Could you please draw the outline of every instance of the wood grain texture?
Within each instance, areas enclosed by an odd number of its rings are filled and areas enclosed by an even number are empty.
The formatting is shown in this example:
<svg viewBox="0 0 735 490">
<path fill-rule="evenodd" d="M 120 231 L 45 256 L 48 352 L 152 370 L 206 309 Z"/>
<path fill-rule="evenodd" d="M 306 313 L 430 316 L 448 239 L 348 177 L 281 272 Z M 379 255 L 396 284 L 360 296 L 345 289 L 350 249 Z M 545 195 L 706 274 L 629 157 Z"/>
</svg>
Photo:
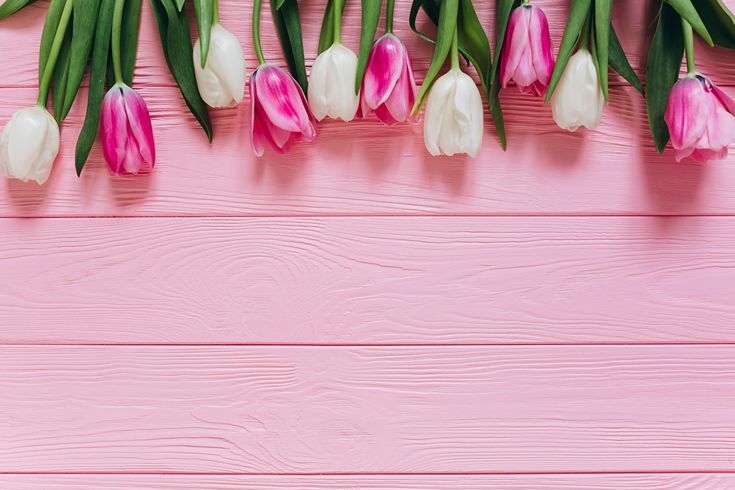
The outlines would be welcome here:
<svg viewBox="0 0 735 490">
<path fill-rule="evenodd" d="M 0 86 L 37 86 L 37 56 L 40 39 L 40 30 L 47 7 L 47 1 L 41 1 L 0 24 L 0 46 L 15 46 L 3 53 L 5 69 L 0 77 Z M 646 55 L 655 24 L 658 2 L 651 0 L 625 0 L 615 5 L 613 22 L 633 67 L 643 78 Z M 153 16 L 148 3 L 144 3 L 136 77 L 141 86 L 173 84 L 165 64 Z M 244 47 L 248 71 L 257 66 L 251 35 L 251 22 L 252 0 L 221 0 L 220 7 L 224 26 L 236 34 Z M 698 39 L 697 46 L 698 70 L 713 77 L 722 85 L 735 85 L 735 52 L 720 48 L 709 48 Z M 417 37 L 407 26 L 411 0 L 396 0 L 395 32 L 407 45 L 420 80 L 427 70 L 431 57 L 431 46 Z M 315 56 L 325 0 L 300 2 L 307 67 L 310 67 Z M 544 0 L 542 6 L 549 20 L 554 49 L 558 50 L 567 16 L 568 0 Z M 269 62 L 285 65 L 271 19 L 268 4 L 264 7 L 261 33 L 265 56 Z M 342 41 L 356 52 L 359 44 L 360 16 L 360 1 L 347 2 Z M 479 18 L 494 45 L 494 1 L 475 1 L 475 6 Z M 423 31 L 432 32 L 433 28 L 422 14 L 418 23 Z M 735 0 L 724 0 L 731 9 L 735 9 Z M 613 83 L 624 83 L 618 76 L 612 76 Z"/>
<path fill-rule="evenodd" d="M 420 125 L 385 128 L 373 120 L 345 123 L 332 122 L 320 125 L 320 136 L 316 142 L 295 145 L 289 155 L 255 159 L 249 146 L 247 106 L 214 112 L 216 142 L 210 147 L 193 119 L 182 112 L 179 94 L 173 87 L 146 87 L 141 90 L 151 108 L 159 162 L 151 175 L 111 177 L 97 146 L 81 179 L 75 175 L 73 154 L 76 139 L 83 117 L 83 107 L 75 105 L 62 136 L 62 148 L 50 180 L 44 187 L 3 179 L 0 183 L 0 216 L 35 216 L 322 215 L 386 214 L 419 215 L 452 214 L 731 214 L 735 212 L 735 157 L 705 165 L 677 164 L 670 149 L 662 156 L 654 151 L 648 132 L 643 99 L 632 88 L 617 88 L 600 127 L 594 131 L 570 133 L 558 129 L 552 119 L 550 109 L 539 100 L 510 91 L 504 95 L 510 148 L 505 154 L 490 131 L 478 158 L 433 158 L 425 151 Z M 0 123 L 8 120 L 17 107 L 32 104 L 36 97 L 33 88 L 0 89 Z"/>
<path fill-rule="evenodd" d="M 0 472 L 241 472 L 245 473 L 544 472 L 584 472 L 733 471 L 735 444 L 735 346 L 431 347 L 154 347 L 0 346 Z"/>
<path fill-rule="evenodd" d="M 440 475 L 423 476 L 419 475 L 313 476 L 212 476 L 182 475 L 0 475 L 0 486 L 5 490 L 232 490 L 320 490 L 324 489 L 383 490 L 565 490 L 616 490 L 625 489 L 648 490 L 730 490 L 735 487 L 735 477 L 731 474 L 652 474 L 604 475 Z"/>
<path fill-rule="evenodd" d="M 152 219 L 106 219 L 0 220 L 0 234 L 5 237 L 0 256 L 0 275 L 6 279 L 0 294 L 0 341 L 16 343 L 302 343 L 310 344 L 413 343 L 735 342 L 735 303 L 735 218 L 440 218 L 366 217 L 360 218 Z"/>
</svg>

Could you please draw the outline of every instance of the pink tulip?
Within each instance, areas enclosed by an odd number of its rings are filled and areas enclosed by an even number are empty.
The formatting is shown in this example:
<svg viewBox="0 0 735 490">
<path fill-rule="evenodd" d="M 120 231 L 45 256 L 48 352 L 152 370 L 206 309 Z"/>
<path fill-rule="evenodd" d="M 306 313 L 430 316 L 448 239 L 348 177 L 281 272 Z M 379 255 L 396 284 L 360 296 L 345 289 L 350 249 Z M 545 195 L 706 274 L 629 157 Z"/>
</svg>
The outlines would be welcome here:
<svg viewBox="0 0 735 490">
<path fill-rule="evenodd" d="M 116 174 L 137 174 L 147 162 L 152 168 L 155 163 L 155 147 L 150 116 L 146 105 L 142 97 L 135 91 L 126 85 L 118 83 L 111 88 L 105 96 L 102 105 L 101 120 L 103 151 L 104 156 L 112 172 Z"/>
<path fill-rule="evenodd" d="M 513 11 L 509 20 L 505 40 L 502 48 L 500 62 L 500 80 L 504 89 L 511 80 L 515 81 L 521 92 L 538 96 L 545 94 L 550 80 L 554 65 L 548 22 L 545 15 L 541 9 L 529 4 L 524 4 Z"/>
<path fill-rule="evenodd" d="M 304 93 L 301 88 L 291 75 L 279 68 L 271 65 L 263 64 L 257 68 L 250 78 L 249 83 L 252 103 L 251 112 L 251 145 L 256 156 L 262 156 L 264 152 L 264 142 L 268 141 L 273 148 L 280 153 L 284 153 L 293 141 L 303 139 L 310 141 L 315 138 L 316 132 Z"/>
<path fill-rule="evenodd" d="M 361 107 L 362 117 L 366 117 L 372 109 L 383 123 L 390 125 L 407 120 L 416 97 L 417 91 L 410 60 L 405 45 L 396 37 L 389 33 L 379 38 L 375 43 L 367 62 L 365 74 L 362 82 L 361 99 Z"/>
<path fill-rule="evenodd" d="M 729 144 L 735 141 L 735 102 L 707 78 L 700 75 L 690 75 L 678 81 L 671 90 L 665 115 L 665 120 L 669 129 L 671 141 L 677 162 L 689 156 L 699 163 L 714 159 L 722 159 L 727 156 Z"/>
</svg>

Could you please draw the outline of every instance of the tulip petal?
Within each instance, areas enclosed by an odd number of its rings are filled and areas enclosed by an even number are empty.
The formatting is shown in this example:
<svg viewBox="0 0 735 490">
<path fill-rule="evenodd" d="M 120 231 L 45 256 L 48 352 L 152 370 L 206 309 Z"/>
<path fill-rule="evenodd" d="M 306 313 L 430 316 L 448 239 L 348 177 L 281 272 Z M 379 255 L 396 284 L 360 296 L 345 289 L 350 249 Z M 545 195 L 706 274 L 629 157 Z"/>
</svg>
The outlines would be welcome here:
<svg viewBox="0 0 735 490">
<path fill-rule="evenodd" d="M 257 69 L 251 76 L 249 80 L 249 87 L 251 98 L 251 115 L 250 136 L 251 146 L 255 155 L 260 158 L 264 153 L 264 142 L 265 138 L 263 132 L 265 128 L 263 125 L 261 117 L 259 117 L 258 113 L 260 109 L 260 104 L 257 92 L 257 85 L 254 80 L 257 75 Z"/>
<path fill-rule="evenodd" d="M 255 80 L 257 86 L 257 95 L 260 103 L 270 122 L 286 131 L 295 132 L 302 132 L 310 123 L 308 114 L 302 102 L 303 99 L 300 88 L 292 77 L 281 69 L 270 66 L 264 66 L 258 69 L 258 74 Z"/>
<path fill-rule="evenodd" d="M 730 114 L 735 115 L 735 101 L 729 96 L 721 89 L 713 83 L 710 83 L 711 91 L 716 97 L 719 102 Z"/>
<path fill-rule="evenodd" d="M 442 149 L 440 146 L 440 139 L 443 132 L 443 126 L 445 122 L 445 114 L 451 111 L 451 101 L 453 97 L 453 92 L 456 79 L 456 72 L 452 70 L 436 80 L 431 89 L 427 98 L 423 127 L 425 146 L 431 155 L 437 156 L 442 154 Z"/>
<path fill-rule="evenodd" d="M 536 95 L 545 94 L 545 89 L 549 84 L 554 65 L 549 25 L 546 16 L 540 8 L 534 7 L 533 6 L 529 29 L 530 37 L 530 45 L 532 56 L 534 69 L 538 82 L 544 86 L 544 90 Z M 534 92 L 539 92 L 539 87 L 534 87 Z"/>
<path fill-rule="evenodd" d="M 552 99 L 552 113 L 555 121 L 560 128 L 575 132 L 581 125 L 590 128 L 594 128 L 599 124 L 604 105 L 604 98 L 598 81 L 597 72 L 591 54 L 585 49 L 580 49 L 570 59 L 563 73 Z"/>
<path fill-rule="evenodd" d="M 707 122 L 711 106 L 706 98 L 706 94 L 703 84 L 697 79 L 692 77 L 679 80 L 671 89 L 664 118 L 669 129 L 672 146 L 676 149 L 682 149 L 686 147 L 694 147 L 697 141 L 705 134 Z"/>
<path fill-rule="evenodd" d="M 127 119 L 121 86 L 115 85 L 108 92 L 104 97 L 101 116 L 103 152 L 105 159 L 112 172 L 116 174 L 123 173 L 123 163 L 125 158 L 125 154 L 127 135 Z"/>
<path fill-rule="evenodd" d="M 209 53 L 205 67 L 201 68 L 201 57 L 200 40 L 196 41 L 193 53 L 193 60 L 198 89 L 203 100 L 211 107 L 232 107 L 237 105 L 242 101 L 245 78 L 245 67 L 242 46 L 234 35 L 219 24 L 212 25 Z"/>
<path fill-rule="evenodd" d="M 308 102 L 314 117 L 319 121 L 323 120 L 329 113 L 328 96 L 328 80 L 330 75 L 329 70 L 330 61 L 329 57 L 331 56 L 330 48 L 318 55 L 311 68 L 308 90 Z"/>
<path fill-rule="evenodd" d="M 129 131 L 128 139 L 134 139 L 139 153 L 144 163 L 149 163 L 152 168 L 155 164 L 155 145 L 151 120 L 149 112 L 144 100 L 139 94 L 131 89 L 126 87 L 123 91 Z"/>
<path fill-rule="evenodd" d="M 24 181 L 33 180 L 42 185 L 49 177 L 53 163 L 58 153 L 59 147 L 59 130 L 58 125 L 51 115 L 43 107 L 35 106 L 17 111 L 6 125 L 0 138 L 0 166 L 5 177 L 18 179 Z"/>
<path fill-rule="evenodd" d="M 396 84 L 402 75 L 406 50 L 402 42 L 392 34 L 386 34 L 376 41 L 369 56 L 363 81 L 363 97 L 368 106 L 373 109 L 386 102 L 393 92 Z"/>
</svg>

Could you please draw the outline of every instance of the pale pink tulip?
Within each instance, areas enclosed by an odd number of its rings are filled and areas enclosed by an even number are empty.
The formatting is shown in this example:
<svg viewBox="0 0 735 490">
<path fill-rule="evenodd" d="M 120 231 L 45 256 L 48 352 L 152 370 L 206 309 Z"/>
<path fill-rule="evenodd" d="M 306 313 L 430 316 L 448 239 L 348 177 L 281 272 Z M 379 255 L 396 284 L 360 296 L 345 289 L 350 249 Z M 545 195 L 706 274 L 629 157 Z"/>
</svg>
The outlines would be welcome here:
<svg viewBox="0 0 735 490">
<path fill-rule="evenodd" d="M 264 154 L 264 144 L 267 140 L 275 150 L 281 153 L 287 151 L 290 144 L 298 139 L 313 140 L 316 134 L 312 116 L 308 108 L 307 100 L 301 88 L 291 75 L 279 68 L 271 65 L 263 64 L 257 68 L 250 78 L 249 83 L 252 104 L 251 109 L 251 144 L 254 152 L 258 157 Z"/>
<path fill-rule="evenodd" d="M 689 156 L 699 163 L 714 159 L 722 159 L 727 156 L 729 144 L 735 141 L 735 102 L 707 78 L 700 75 L 689 75 L 677 82 L 671 90 L 665 115 L 665 120 L 670 132 L 670 137 L 677 162 Z"/>
<path fill-rule="evenodd" d="M 516 84 L 521 92 L 538 96 L 545 94 L 550 80 L 554 65 L 548 21 L 542 10 L 530 4 L 524 4 L 513 11 L 509 20 L 500 60 L 500 79 L 504 89 L 512 79 Z"/>
<path fill-rule="evenodd" d="M 416 97 L 417 90 L 409 56 L 406 47 L 397 37 L 389 33 L 379 38 L 375 43 L 369 56 L 364 77 L 362 81 L 361 98 L 361 107 L 362 117 L 366 117 L 372 109 L 383 123 L 390 125 L 407 120 Z"/>
<path fill-rule="evenodd" d="M 103 154 L 112 172 L 116 174 L 138 173 L 144 165 L 149 164 L 152 168 L 155 163 L 155 147 L 150 116 L 146 105 L 142 97 L 134 90 L 124 84 L 116 84 L 105 95 L 102 106 L 101 119 Z"/>
</svg>

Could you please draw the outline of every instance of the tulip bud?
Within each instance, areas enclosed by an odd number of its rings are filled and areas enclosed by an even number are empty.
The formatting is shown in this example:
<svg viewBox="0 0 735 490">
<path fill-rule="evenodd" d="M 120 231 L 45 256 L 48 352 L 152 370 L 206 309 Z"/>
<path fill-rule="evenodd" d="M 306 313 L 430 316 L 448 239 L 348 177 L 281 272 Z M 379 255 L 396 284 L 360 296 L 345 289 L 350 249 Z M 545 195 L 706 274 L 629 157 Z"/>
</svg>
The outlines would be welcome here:
<svg viewBox="0 0 735 490">
<path fill-rule="evenodd" d="M 0 138 L 0 165 L 5 176 L 25 181 L 35 180 L 39 185 L 43 184 L 49 176 L 59 149 L 59 127 L 55 120 L 44 107 L 38 106 L 28 107 L 15 113 L 5 127 Z"/>
<path fill-rule="evenodd" d="M 596 68 L 592 56 L 587 49 L 579 49 L 569 60 L 561 77 L 552 98 L 552 111 L 554 120 L 559 127 L 574 132 L 581 126 L 589 128 L 594 128 L 599 124 L 604 104 L 604 96 L 600 87 Z"/>
<path fill-rule="evenodd" d="M 521 92 L 538 96 L 545 94 L 550 80 L 554 65 L 548 21 L 542 10 L 530 4 L 526 4 L 514 10 L 509 20 L 500 58 L 500 79 L 504 89 L 511 79 L 516 83 Z"/>
<path fill-rule="evenodd" d="M 348 121 L 353 119 L 357 110 L 359 99 L 355 91 L 355 83 L 358 60 L 354 52 L 339 43 L 335 43 L 317 57 L 312 66 L 308 91 L 308 99 L 313 115 L 320 121 L 328 116 L 332 118 Z"/>
<path fill-rule="evenodd" d="M 251 110 L 251 142 L 254 153 L 258 156 L 262 156 L 264 152 L 264 142 L 268 141 L 274 149 L 281 153 L 286 152 L 291 142 L 301 138 L 308 140 L 314 139 L 316 133 L 308 107 L 306 99 L 300 86 L 289 74 L 279 68 L 269 65 L 262 65 L 251 75 L 249 83 L 252 103 Z"/>
<path fill-rule="evenodd" d="M 689 156 L 697 162 L 726 158 L 729 144 L 735 141 L 735 102 L 707 78 L 700 75 L 692 74 L 678 81 L 673 87 L 669 96 L 665 117 L 677 162 Z"/>
<path fill-rule="evenodd" d="M 113 86 L 104 97 L 101 114 L 101 121 L 103 152 L 105 158 L 112 172 L 116 174 L 130 173 L 137 174 L 146 162 L 153 168 L 155 161 L 155 147 L 150 116 L 143 98 L 127 85 L 119 83 Z"/>
<path fill-rule="evenodd" d="M 245 64 L 242 46 L 233 34 L 217 23 L 212 26 L 209 51 L 204 69 L 201 65 L 201 54 L 200 39 L 196 41 L 193 51 L 193 60 L 198 89 L 203 100 L 211 107 L 217 108 L 226 107 L 233 107 L 242 102 L 245 78 Z"/>
<path fill-rule="evenodd" d="M 483 106 L 481 96 L 476 84 L 471 77 L 457 69 L 453 69 L 436 80 L 429 93 L 424 118 L 424 139 L 427 150 L 433 155 L 453 155 L 457 153 L 465 153 L 473 157 L 479 152 L 483 137 Z"/>
<path fill-rule="evenodd" d="M 390 125 L 407 120 L 416 97 L 417 90 L 409 56 L 405 46 L 397 37 L 389 33 L 384 35 L 375 42 L 367 62 L 365 74 L 362 81 L 361 98 L 361 107 L 362 117 L 367 116 L 371 110 L 375 111 L 377 116 L 383 123 Z"/>
</svg>

